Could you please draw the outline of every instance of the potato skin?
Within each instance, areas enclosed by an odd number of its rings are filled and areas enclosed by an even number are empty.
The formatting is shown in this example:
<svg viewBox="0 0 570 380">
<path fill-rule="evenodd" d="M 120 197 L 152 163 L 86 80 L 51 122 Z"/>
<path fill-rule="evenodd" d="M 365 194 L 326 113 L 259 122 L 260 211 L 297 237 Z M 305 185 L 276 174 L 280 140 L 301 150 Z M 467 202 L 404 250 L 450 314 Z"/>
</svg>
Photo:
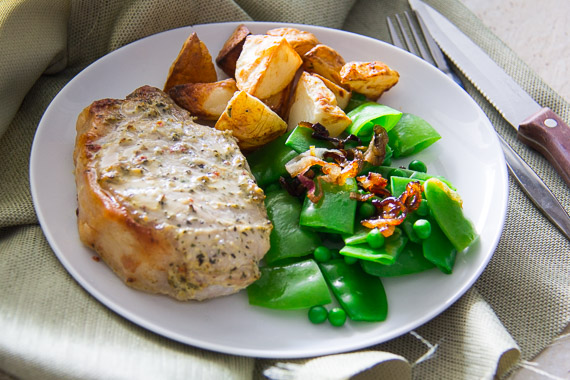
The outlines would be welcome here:
<svg viewBox="0 0 570 380">
<path fill-rule="evenodd" d="M 332 91 L 327 88 L 323 81 L 316 76 L 303 72 L 298 82 L 293 101 L 290 110 L 288 121 L 288 130 L 295 128 L 301 122 L 320 123 L 328 130 L 331 137 L 336 137 L 351 124 L 351 119 L 338 107 L 335 95 Z"/>
<path fill-rule="evenodd" d="M 266 99 L 284 90 L 294 78 L 297 70 L 302 65 L 302 59 L 291 46 L 285 38 L 265 35 L 251 35 L 247 37 L 241 53 L 236 64 L 236 82 L 238 89 L 245 91 L 259 99 Z"/>
<path fill-rule="evenodd" d="M 171 65 L 164 88 L 165 93 L 175 85 L 190 83 L 204 83 L 217 81 L 217 74 L 210 54 L 205 44 L 200 40 L 194 31 L 187 39 L 184 43 L 177 57 Z"/>
<path fill-rule="evenodd" d="M 340 71 L 345 64 L 344 58 L 334 49 L 324 44 L 318 44 L 306 53 L 303 56 L 303 69 L 309 72 L 318 74 L 338 85 L 342 85 L 341 80 Z"/>
<path fill-rule="evenodd" d="M 273 36 L 285 37 L 286 39 L 301 57 L 308 51 L 318 44 L 319 44 L 319 41 L 315 35 L 309 32 L 304 31 L 294 28 L 289 28 L 286 27 L 282 28 L 277 28 L 269 30 L 265 34 Z"/>
<path fill-rule="evenodd" d="M 178 105 L 187 110 L 194 116 L 208 120 L 217 120 L 224 110 L 226 105 L 233 95 L 238 90 L 234 79 L 228 77 L 228 79 L 216 82 L 208 83 L 190 83 L 172 87 L 169 91 L 169 95 Z"/>
<path fill-rule="evenodd" d="M 241 24 L 234 31 L 226 41 L 216 57 L 216 64 L 231 78 L 235 78 L 236 63 L 240 55 L 247 36 L 251 35 L 251 33 L 245 25 Z"/>
<path fill-rule="evenodd" d="M 377 99 L 386 91 L 387 91 L 399 82 L 399 73 L 391 69 L 384 63 L 380 61 L 362 62 L 355 61 L 344 64 L 340 72 L 342 85 L 347 87 L 351 90 L 360 93 L 373 100 Z"/>
<path fill-rule="evenodd" d="M 322 80 L 328 89 L 332 91 L 336 98 L 337 104 L 340 108 L 344 110 L 347 106 L 351 98 L 351 92 L 318 74 L 314 73 L 312 75 Z"/>
<path fill-rule="evenodd" d="M 229 102 L 225 110 L 216 123 L 215 128 L 219 130 L 231 130 L 233 135 L 236 139 L 241 150 L 245 152 L 251 151 L 263 145 L 268 143 L 281 135 L 287 130 L 287 124 L 274 112 L 266 105 L 258 99 L 244 91 L 237 91 Z"/>
</svg>

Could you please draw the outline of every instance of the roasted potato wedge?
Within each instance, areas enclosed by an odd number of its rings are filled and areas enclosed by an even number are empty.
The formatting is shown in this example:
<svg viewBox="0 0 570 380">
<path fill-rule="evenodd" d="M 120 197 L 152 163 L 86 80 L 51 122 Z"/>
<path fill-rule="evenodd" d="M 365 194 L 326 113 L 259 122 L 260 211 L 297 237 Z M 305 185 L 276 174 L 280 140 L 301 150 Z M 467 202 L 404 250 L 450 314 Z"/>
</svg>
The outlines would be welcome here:
<svg viewBox="0 0 570 380">
<path fill-rule="evenodd" d="M 266 99 L 261 99 L 269 108 L 279 115 L 282 119 L 286 121 L 288 114 L 289 107 L 291 95 L 291 91 L 293 86 L 293 82 L 292 80 L 285 89 L 278 93 Z"/>
<path fill-rule="evenodd" d="M 346 64 L 342 68 L 340 72 L 343 87 L 347 86 L 351 91 L 355 91 L 364 95 L 370 99 L 375 100 L 379 98 L 383 93 L 393 87 L 399 80 L 399 73 L 391 69 L 381 61 L 361 62 L 354 61 Z"/>
<path fill-rule="evenodd" d="M 231 78 L 221 81 L 209 83 L 189 83 L 172 87 L 169 91 L 170 97 L 180 106 L 188 110 L 194 116 L 208 120 L 217 120 L 223 112 L 228 102 L 234 94 L 238 90 L 234 79 Z"/>
<path fill-rule="evenodd" d="M 204 83 L 217 81 L 217 74 L 210 54 L 205 44 L 200 40 L 194 31 L 187 39 L 184 43 L 177 57 L 171 65 L 164 88 L 165 93 L 175 85 L 190 83 Z"/>
<path fill-rule="evenodd" d="M 268 35 L 281 37 L 285 37 L 286 39 L 301 57 L 308 51 L 318 44 L 319 42 L 315 35 L 309 32 L 304 31 L 294 28 L 289 28 L 285 27 L 283 28 L 277 28 L 269 30 L 265 33 Z"/>
<path fill-rule="evenodd" d="M 318 44 L 306 53 L 303 56 L 303 69 L 309 72 L 318 74 L 326 78 L 336 84 L 341 85 L 340 69 L 345 65 L 345 61 L 341 55 L 334 49 L 324 44 Z"/>
<path fill-rule="evenodd" d="M 344 110 L 347 106 L 351 98 L 351 92 L 318 74 L 311 74 L 314 76 L 322 80 L 329 90 L 331 90 L 335 96 L 336 100 L 337 100 L 337 104 L 340 108 Z"/>
<path fill-rule="evenodd" d="M 287 124 L 274 112 L 266 105 L 258 99 L 244 91 L 237 91 L 228 103 L 224 111 L 216 123 L 215 128 L 219 130 L 231 130 L 238 143 L 241 150 L 245 152 L 251 151 L 273 140 L 283 134 L 287 129 Z"/>
<path fill-rule="evenodd" d="M 297 70 L 302 65 L 302 59 L 291 46 L 285 38 L 265 35 L 250 35 L 246 39 L 241 53 L 236 64 L 236 82 L 238 89 L 245 91 L 259 99 L 266 99 L 280 92 L 287 87 L 294 77 Z"/>
<path fill-rule="evenodd" d="M 336 98 L 333 92 L 329 90 L 323 81 L 317 77 L 305 72 L 303 72 L 297 84 L 293 101 L 290 109 L 288 121 L 288 129 L 290 130 L 296 127 L 302 121 L 313 123 L 320 123 L 328 130 L 331 137 L 336 137 L 342 132 L 351 124 L 351 120 L 337 104 Z"/>
<path fill-rule="evenodd" d="M 235 78 L 236 62 L 241 52 L 247 36 L 252 34 L 245 25 L 241 24 L 236 28 L 232 34 L 224 44 L 221 50 L 220 50 L 216 59 L 216 64 L 231 78 Z"/>
</svg>

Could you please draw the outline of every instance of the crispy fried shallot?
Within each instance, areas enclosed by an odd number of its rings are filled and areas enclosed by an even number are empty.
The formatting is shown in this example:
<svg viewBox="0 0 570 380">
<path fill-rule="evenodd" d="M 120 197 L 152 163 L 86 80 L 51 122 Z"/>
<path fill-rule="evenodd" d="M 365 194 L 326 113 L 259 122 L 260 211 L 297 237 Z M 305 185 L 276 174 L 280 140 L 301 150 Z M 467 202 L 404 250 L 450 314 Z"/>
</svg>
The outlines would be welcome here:
<svg viewBox="0 0 570 380">
<path fill-rule="evenodd" d="M 345 145 L 350 141 L 357 142 L 359 146 L 362 144 L 361 140 L 356 135 L 350 134 L 346 138 L 342 139 L 335 137 L 330 137 L 329 132 L 322 124 L 318 123 L 300 122 L 299 126 L 312 129 L 313 131 L 311 137 L 318 140 L 325 140 L 331 142 L 338 149 L 344 149 Z"/>
<path fill-rule="evenodd" d="M 391 194 L 386 188 L 388 182 L 386 178 L 382 177 L 380 173 L 370 172 L 365 176 L 361 176 L 355 177 L 361 187 L 368 192 L 373 193 L 372 195 L 376 195 L 384 197 L 390 196 Z"/>
<path fill-rule="evenodd" d="M 285 166 L 288 173 L 293 177 L 297 177 L 303 174 L 314 166 L 320 166 L 322 175 L 318 177 L 327 182 L 334 183 L 343 186 L 347 178 L 354 178 L 362 168 L 362 153 L 356 150 L 351 153 L 352 157 L 348 157 L 349 153 L 343 150 L 319 148 L 315 148 L 301 154 L 289 161 Z M 328 157 L 333 159 L 333 162 L 328 162 L 324 160 Z"/>
<path fill-rule="evenodd" d="M 377 213 L 374 217 L 360 221 L 362 225 L 368 228 L 378 228 L 383 235 L 387 237 L 393 234 L 395 226 L 401 224 L 409 213 L 417 209 L 421 202 L 421 197 L 422 187 L 419 181 L 414 181 L 407 184 L 405 191 L 398 197 L 389 197 L 382 199 L 373 199 L 372 204 L 376 207 Z"/>
</svg>

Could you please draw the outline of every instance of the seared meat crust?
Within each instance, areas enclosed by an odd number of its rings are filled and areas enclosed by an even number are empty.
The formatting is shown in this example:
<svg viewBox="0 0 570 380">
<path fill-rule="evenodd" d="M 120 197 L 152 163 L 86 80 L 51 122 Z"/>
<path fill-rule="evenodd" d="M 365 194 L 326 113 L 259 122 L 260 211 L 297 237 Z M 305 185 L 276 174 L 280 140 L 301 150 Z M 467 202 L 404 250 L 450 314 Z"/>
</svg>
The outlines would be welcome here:
<svg viewBox="0 0 570 380">
<path fill-rule="evenodd" d="M 245 159 L 231 134 L 194 123 L 188 112 L 178 107 L 162 90 L 144 85 L 122 100 L 105 99 L 94 102 L 79 115 L 76 126 L 77 135 L 74 153 L 75 173 L 78 198 L 78 229 L 82 242 L 96 251 L 100 256 L 127 285 L 148 292 L 165 294 L 180 300 L 199 300 L 231 294 L 244 288 L 259 277 L 258 263 L 269 248 L 269 236 L 272 227 L 263 205 L 264 194 L 256 184 Z"/>
</svg>

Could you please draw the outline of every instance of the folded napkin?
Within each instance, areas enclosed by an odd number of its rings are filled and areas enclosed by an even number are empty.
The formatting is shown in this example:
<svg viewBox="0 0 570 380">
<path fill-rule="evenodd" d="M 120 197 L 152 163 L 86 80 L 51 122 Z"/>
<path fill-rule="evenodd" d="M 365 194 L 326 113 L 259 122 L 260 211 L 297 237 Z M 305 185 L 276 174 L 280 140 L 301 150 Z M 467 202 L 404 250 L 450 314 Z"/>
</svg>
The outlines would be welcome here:
<svg viewBox="0 0 570 380">
<path fill-rule="evenodd" d="M 0 2 L 0 152 L 0 346 L 0 378 L 42 379 L 92 378 L 183 379 L 343 379 L 353 377 L 361 379 L 472 379 L 506 377 L 521 360 L 530 360 L 558 335 L 570 320 L 570 244 L 534 207 L 514 182 L 510 181 L 508 214 L 503 234 L 493 258 L 475 286 L 441 315 L 410 333 L 385 343 L 356 352 L 301 360 L 259 359 L 221 354 L 177 343 L 141 328 L 106 308 L 80 287 L 60 264 L 43 235 L 33 208 L 29 187 L 28 166 L 32 139 L 41 116 L 57 92 L 82 69 L 101 56 L 142 37 L 181 26 L 211 22 L 248 20 L 294 22 L 339 28 L 388 41 L 384 19 L 387 15 L 409 9 L 405 0 L 312 0 L 195 0 L 182 2 L 174 0 L 131 0 L 127 1 L 85 0 L 14 0 Z M 570 105 L 549 88 L 457 0 L 432 0 L 432 4 L 457 24 L 478 43 L 541 104 L 551 108 L 567 121 L 570 117 Z M 466 89 L 481 106 L 499 132 L 535 170 L 568 209 L 570 202 L 570 191 L 544 158 L 517 142 L 514 132 L 471 85 Z"/>
</svg>

